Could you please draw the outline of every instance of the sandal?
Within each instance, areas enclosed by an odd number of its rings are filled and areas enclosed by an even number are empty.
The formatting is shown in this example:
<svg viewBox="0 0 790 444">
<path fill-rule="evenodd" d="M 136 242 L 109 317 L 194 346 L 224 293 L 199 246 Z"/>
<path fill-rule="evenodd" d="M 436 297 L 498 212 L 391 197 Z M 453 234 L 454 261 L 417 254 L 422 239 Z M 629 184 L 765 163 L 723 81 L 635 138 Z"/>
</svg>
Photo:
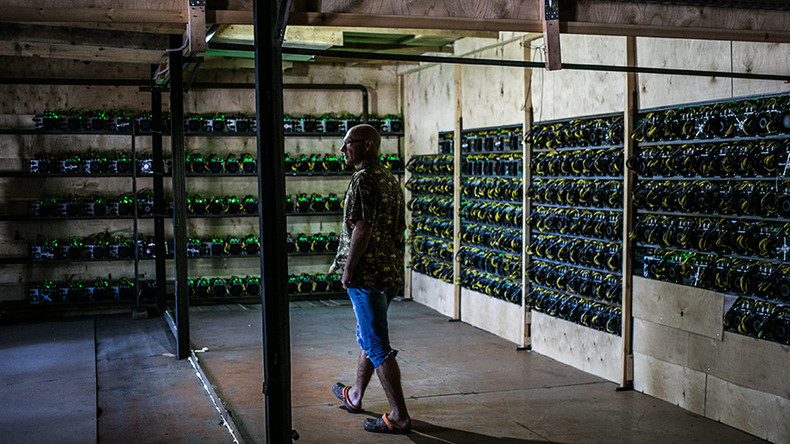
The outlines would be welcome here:
<svg viewBox="0 0 790 444">
<path fill-rule="evenodd" d="M 354 406 L 351 402 L 348 396 L 348 393 L 351 387 L 352 386 L 346 386 L 339 382 L 332 387 L 332 391 L 335 396 L 342 401 L 345 409 L 351 413 L 358 413 L 362 411 L 361 406 L 361 402 L 359 406 Z"/>
<path fill-rule="evenodd" d="M 411 431 L 411 427 L 404 427 L 398 426 L 390 422 L 386 413 L 379 418 L 366 418 L 363 424 L 364 430 L 375 433 L 396 434 L 406 434 Z"/>
</svg>

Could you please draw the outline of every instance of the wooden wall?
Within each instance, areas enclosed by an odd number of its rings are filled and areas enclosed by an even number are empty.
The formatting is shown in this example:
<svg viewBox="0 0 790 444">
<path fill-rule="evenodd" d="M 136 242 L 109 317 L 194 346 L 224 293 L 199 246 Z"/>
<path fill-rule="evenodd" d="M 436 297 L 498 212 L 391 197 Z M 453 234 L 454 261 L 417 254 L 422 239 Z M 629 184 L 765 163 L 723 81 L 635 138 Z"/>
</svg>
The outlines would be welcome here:
<svg viewBox="0 0 790 444">
<path fill-rule="evenodd" d="M 723 295 L 635 277 L 633 292 L 634 332 L 634 386 L 638 390 L 775 442 L 786 442 L 790 434 L 786 417 L 790 407 L 790 395 L 785 376 L 790 359 L 790 347 L 722 331 L 722 318 L 727 306 Z M 725 71 L 789 74 L 790 44 L 758 43 L 637 38 L 637 65 L 642 66 Z M 534 121 L 540 121 L 622 111 L 625 103 L 626 75 L 565 70 L 550 72 L 536 68 L 531 75 L 531 95 Z M 533 350 L 612 381 L 621 381 L 623 339 L 533 312 L 530 325 Z M 462 67 L 464 128 L 521 121 L 524 106 L 523 69 Z M 404 76 L 408 128 L 415 153 L 436 152 L 436 131 L 452 129 L 453 68 L 437 66 Z M 786 91 L 790 84 L 773 81 L 737 80 L 720 77 L 637 75 L 639 109 Z M 568 63 L 625 65 L 625 38 L 561 35 L 562 61 Z M 469 56 L 522 60 L 519 51 L 506 45 Z M 497 322 L 521 323 L 521 319 L 501 317 L 492 303 L 479 298 L 490 306 L 475 325 Z M 491 40 L 465 39 L 456 43 L 455 56 L 497 43 Z M 436 295 L 423 291 L 420 297 L 427 306 L 441 306 L 449 316 L 450 295 Z M 543 60 L 541 38 L 528 43 L 531 60 Z M 442 291 L 422 281 L 432 278 L 421 276 L 419 287 Z M 470 301 L 467 292 L 462 293 L 462 303 L 481 308 Z M 494 331 L 507 339 L 508 333 Z M 428 151 L 417 151 L 428 144 Z M 507 38 L 500 34 L 499 43 Z"/>
</svg>

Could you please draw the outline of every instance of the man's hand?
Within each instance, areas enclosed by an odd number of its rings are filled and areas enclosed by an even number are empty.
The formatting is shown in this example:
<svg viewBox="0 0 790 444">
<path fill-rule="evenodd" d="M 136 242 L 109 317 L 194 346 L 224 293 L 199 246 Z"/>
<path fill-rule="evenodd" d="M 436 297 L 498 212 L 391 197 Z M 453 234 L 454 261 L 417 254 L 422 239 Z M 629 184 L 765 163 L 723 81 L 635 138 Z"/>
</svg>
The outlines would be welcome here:
<svg viewBox="0 0 790 444">
<path fill-rule="evenodd" d="M 354 288 L 356 287 L 355 283 L 352 282 L 352 277 L 353 273 L 354 272 L 350 271 L 350 267 L 346 267 L 342 275 L 341 280 L 342 285 L 346 288 Z"/>
</svg>

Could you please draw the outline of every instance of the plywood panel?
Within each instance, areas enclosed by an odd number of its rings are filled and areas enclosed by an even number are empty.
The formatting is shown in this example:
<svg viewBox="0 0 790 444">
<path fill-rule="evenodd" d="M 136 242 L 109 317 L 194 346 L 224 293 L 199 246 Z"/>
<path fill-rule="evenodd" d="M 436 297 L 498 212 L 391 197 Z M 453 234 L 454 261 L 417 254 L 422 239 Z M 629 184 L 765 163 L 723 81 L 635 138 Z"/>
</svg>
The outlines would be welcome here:
<svg viewBox="0 0 790 444">
<path fill-rule="evenodd" d="M 433 309 L 446 316 L 452 316 L 453 312 L 453 285 L 420 273 L 412 271 L 411 276 L 412 294 L 413 300 Z"/>
<path fill-rule="evenodd" d="M 523 322 L 522 306 L 511 303 L 487 295 L 462 288 L 461 293 L 461 320 L 521 346 L 524 339 L 522 322 Z"/>
<path fill-rule="evenodd" d="M 438 131 L 451 131 L 454 127 L 455 92 L 454 85 L 454 66 L 442 64 L 429 67 L 405 75 L 405 81 L 406 137 L 406 151 L 409 155 L 430 154 L 438 153 Z"/>
<path fill-rule="evenodd" d="M 790 410 L 790 399 L 739 386 L 721 379 L 714 376 L 709 376 L 707 384 L 707 395 L 705 416 L 745 431 L 772 442 L 781 443 L 790 442 L 790 422 L 787 417 Z"/>
<path fill-rule="evenodd" d="M 602 332 L 560 319 L 552 317 L 532 310 L 531 324 L 532 350 L 584 371 L 614 382 L 620 382 L 622 369 L 621 360 L 622 339 L 618 336 Z"/>
<path fill-rule="evenodd" d="M 42 113 L 46 110 L 55 111 L 69 110 L 73 108 L 79 110 L 111 110 L 115 109 L 144 110 L 150 109 L 150 93 L 140 92 L 138 87 L 88 86 L 27 85 L 0 85 L 0 114 L 27 114 L 31 115 Z"/>
<path fill-rule="evenodd" d="M 790 380 L 788 380 L 786 371 L 790 366 L 790 346 L 780 344 L 728 332 L 724 332 L 724 341 L 717 341 L 695 335 L 690 335 L 688 367 L 704 372 L 739 386 L 777 395 L 790 400 Z"/>
<path fill-rule="evenodd" d="M 749 72 L 773 74 L 790 74 L 790 70 L 787 61 L 790 56 L 790 44 L 767 43 L 732 42 L 732 69 L 737 72 Z M 741 96 L 779 92 L 790 90 L 790 84 L 784 82 L 736 79 L 733 82 L 733 96 Z"/>
<path fill-rule="evenodd" d="M 535 71 L 532 77 L 532 98 L 534 110 L 534 120 L 538 121 L 622 111 L 624 99 L 625 74 L 585 71 L 562 70 L 549 72 L 541 69 Z M 562 56 L 563 63 L 576 63 L 622 65 L 625 55 L 625 38 L 620 37 L 578 36 L 563 34 L 561 38 Z M 531 41 L 532 61 L 544 61 L 543 40 Z"/>
<path fill-rule="evenodd" d="M 633 347 L 634 351 L 667 362 L 683 366 L 688 366 L 689 356 L 689 332 L 643 320 L 636 318 L 634 320 L 634 331 L 633 335 L 634 341 Z"/>
<path fill-rule="evenodd" d="M 723 294 L 697 288 L 642 278 L 635 276 L 633 280 L 633 317 L 721 340 L 723 329 L 724 298 Z"/>
<path fill-rule="evenodd" d="M 704 415 L 705 410 L 705 388 L 706 374 L 683 366 L 674 364 L 639 353 L 634 352 L 634 386 L 636 390 L 674 404 L 698 414 Z"/>
<path fill-rule="evenodd" d="M 692 69 L 729 72 L 733 68 L 731 64 L 731 42 L 716 41 L 637 38 L 637 66 L 683 69 Z M 713 77 L 678 76 L 639 74 L 639 100 L 640 108 L 647 108 L 707 100 L 732 97 L 732 79 Z"/>
<path fill-rule="evenodd" d="M 298 75 L 286 75 L 283 80 L 285 84 L 295 83 L 330 84 L 361 84 L 368 88 L 369 98 L 369 112 L 373 114 L 384 114 L 400 112 L 399 101 L 397 72 L 394 66 L 367 67 L 353 66 L 340 66 L 316 67 L 310 66 L 306 74 Z M 284 89 L 284 112 L 295 114 L 321 114 L 327 112 L 343 113 L 344 112 L 361 113 L 361 92 L 357 90 L 342 91 L 310 90 L 305 91 Z"/>
<path fill-rule="evenodd" d="M 484 127 L 518 123 L 522 121 L 525 98 L 523 68 L 463 65 L 462 69 L 463 107 L 464 128 Z M 455 55 L 461 55 L 474 52 L 464 57 L 503 60 L 523 60 L 523 53 L 519 36 L 513 37 L 512 33 L 502 34 L 499 40 L 475 38 L 468 38 L 457 41 L 455 45 Z M 490 46 L 496 46 L 489 49 L 479 50 Z"/>
</svg>

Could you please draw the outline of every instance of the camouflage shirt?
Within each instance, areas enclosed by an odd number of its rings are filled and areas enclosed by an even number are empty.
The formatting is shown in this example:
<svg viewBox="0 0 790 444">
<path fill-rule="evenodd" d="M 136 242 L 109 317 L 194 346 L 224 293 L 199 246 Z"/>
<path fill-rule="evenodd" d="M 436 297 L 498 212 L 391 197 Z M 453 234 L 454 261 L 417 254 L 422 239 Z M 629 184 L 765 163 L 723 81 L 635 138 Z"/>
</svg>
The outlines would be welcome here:
<svg viewBox="0 0 790 444">
<path fill-rule="evenodd" d="M 364 220 L 372 227 L 372 233 L 367 248 L 357 265 L 352 278 L 356 285 L 366 288 L 384 288 L 401 285 L 404 278 L 404 247 L 405 231 L 404 198 L 399 182 L 379 160 L 364 162 L 353 175 L 345 196 L 343 222 L 340 235 L 339 245 L 335 260 L 330 271 L 343 270 L 348 260 L 352 232 L 357 221 Z"/>
</svg>

